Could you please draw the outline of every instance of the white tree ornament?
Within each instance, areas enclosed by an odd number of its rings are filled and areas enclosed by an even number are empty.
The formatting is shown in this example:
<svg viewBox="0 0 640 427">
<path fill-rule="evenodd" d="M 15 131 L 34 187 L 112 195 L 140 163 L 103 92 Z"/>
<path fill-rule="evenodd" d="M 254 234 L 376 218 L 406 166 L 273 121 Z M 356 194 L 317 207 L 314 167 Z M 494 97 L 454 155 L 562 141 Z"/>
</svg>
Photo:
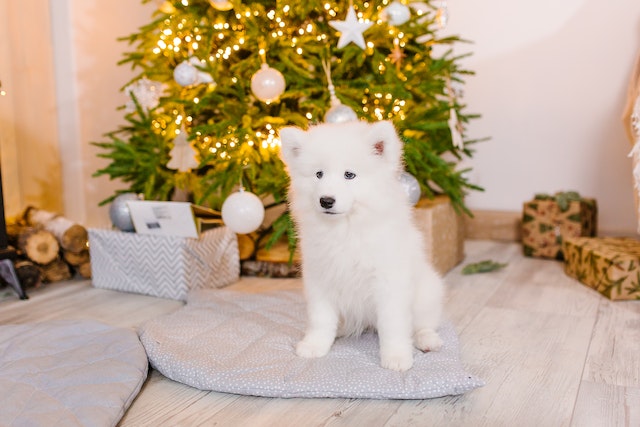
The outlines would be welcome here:
<svg viewBox="0 0 640 427">
<path fill-rule="evenodd" d="M 372 26 L 374 22 L 368 21 L 359 21 L 352 5 L 350 6 L 347 12 L 346 20 L 342 21 L 337 21 L 335 20 L 329 21 L 329 25 L 341 33 L 337 46 L 340 49 L 352 42 L 364 50 L 367 47 L 362 33 Z"/>
<path fill-rule="evenodd" d="M 170 152 L 170 159 L 167 164 L 167 168 L 185 172 L 197 167 L 199 163 L 197 159 L 198 154 L 194 147 L 188 141 L 185 129 L 183 127 L 181 131 L 176 137 L 173 142 L 174 146 Z"/>
<path fill-rule="evenodd" d="M 452 137 L 453 146 L 461 150 L 464 149 L 464 144 L 462 136 L 460 129 L 460 124 L 458 120 L 457 114 L 454 108 L 450 108 L 450 117 L 448 123 Z"/>
</svg>

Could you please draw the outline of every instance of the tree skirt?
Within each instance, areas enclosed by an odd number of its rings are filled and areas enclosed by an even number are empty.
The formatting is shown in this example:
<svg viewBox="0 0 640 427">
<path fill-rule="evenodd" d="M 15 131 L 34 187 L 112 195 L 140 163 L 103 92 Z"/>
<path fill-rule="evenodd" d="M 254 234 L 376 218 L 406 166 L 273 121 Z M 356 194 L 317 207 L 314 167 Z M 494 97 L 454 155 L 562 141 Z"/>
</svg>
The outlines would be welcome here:
<svg viewBox="0 0 640 427">
<path fill-rule="evenodd" d="M 144 349 L 134 331 L 110 326 L 92 320 L 62 320 L 37 323 L 0 326 L 0 426 L 115 426 L 138 393 L 147 375 L 148 363 Z"/>
<path fill-rule="evenodd" d="M 356 337 L 338 338 L 327 356 L 316 359 L 299 358 L 295 353 L 295 344 L 303 337 L 306 320 L 304 297 L 300 291 L 281 291 L 258 294 L 251 294 L 228 290 L 195 290 L 189 294 L 186 306 L 176 312 L 151 320 L 142 326 L 139 334 L 152 366 L 168 378 L 204 390 L 269 397 L 317 397 L 392 399 L 420 399 L 462 394 L 483 385 L 482 381 L 465 371 L 460 363 L 458 340 L 453 326 L 447 321 L 438 330 L 444 342 L 441 351 L 424 353 L 416 350 L 413 369 L 402 373 L 381 368 L 379 362 L 379 350 L 377 334 L 369 333 Z"/>
</svg>

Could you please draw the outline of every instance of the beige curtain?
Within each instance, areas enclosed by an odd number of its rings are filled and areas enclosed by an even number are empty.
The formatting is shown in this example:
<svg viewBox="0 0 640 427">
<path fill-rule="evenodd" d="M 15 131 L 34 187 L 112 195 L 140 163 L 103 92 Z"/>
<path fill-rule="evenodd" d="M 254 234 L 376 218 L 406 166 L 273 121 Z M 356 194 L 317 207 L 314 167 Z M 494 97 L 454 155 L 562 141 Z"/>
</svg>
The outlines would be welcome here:
<svg viewBox="0 0 640 427">
<path fill-rule="evenodd" d="M 631 144 L 634 145 L 639 136 L 633 126 L 632 121 L 632 117 L 634 110 L 634 108 L 640 96 L 640 55 L 638 55 L 631 77 L 628 90 L 628 94 L 626 104 L 624 109 L 623 118 L 624 125 Z M 636 114 L 640 113 L 636 110 Z"/>
</svg>

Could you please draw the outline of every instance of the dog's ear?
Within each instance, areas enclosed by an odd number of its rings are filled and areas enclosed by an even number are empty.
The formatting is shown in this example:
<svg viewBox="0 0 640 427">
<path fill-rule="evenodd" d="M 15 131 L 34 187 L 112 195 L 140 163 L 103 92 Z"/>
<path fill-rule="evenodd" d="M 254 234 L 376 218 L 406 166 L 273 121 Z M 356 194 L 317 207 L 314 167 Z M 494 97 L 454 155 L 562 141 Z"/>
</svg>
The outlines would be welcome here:
<svg viewBox="0 0 640 427">
<path fill-rule="evenodd" d="M 368 140 L 371 145 L 372 153 L 377 156 L 379 156 L 386 160 L 393 162 L 399 161 L 402 153 L 402 143 L 398 136 L 394 126 L 390 121 L 379 121 L 371 124 L 369 129 Z"/>
<path fill-rule="evenodd" d="M 291 164 L 299 155 L 303 138 L 305 132 L 299 128 L 293 127 L 286 127 L 281 129 L 279 133 L 281 142 L 281 147 L 280 154 L 281 158 L 285 164 Z"/>
</svg>

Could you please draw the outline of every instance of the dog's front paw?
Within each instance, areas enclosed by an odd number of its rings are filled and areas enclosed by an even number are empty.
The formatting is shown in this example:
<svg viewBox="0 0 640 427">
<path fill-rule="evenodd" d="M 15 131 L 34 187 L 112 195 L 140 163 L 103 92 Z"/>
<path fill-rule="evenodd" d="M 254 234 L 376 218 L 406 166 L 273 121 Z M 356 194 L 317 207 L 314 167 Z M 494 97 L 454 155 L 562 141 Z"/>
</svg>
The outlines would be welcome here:
<svg viewBox="0 0 640 427">
<path fill-rule="evenodd" d="M 296 347 L 296 354 L 301 357 L 308 358 L 316 358 L 324 356 L 329 352 L 331 345 L 327 345 L 320 342 L 304 339 L 298 343 Z"/>
<path fill-rule="evenodd" d="M 433 351 L 437 351 L 442 347 L 443 343 L 437 332 L 431 329 L 422 329 L 417 331 L 414 337 L 415 345 L 417 348 L 424 352 Z"/>
<path fill-rule="evenodd" d="M 402 372 L 407 370 L 411 368 L 413 364 L 413 355 L 411 351 L 388 351 L 381 354 L 381 366 L 384 368 Z"/>
</svg>

